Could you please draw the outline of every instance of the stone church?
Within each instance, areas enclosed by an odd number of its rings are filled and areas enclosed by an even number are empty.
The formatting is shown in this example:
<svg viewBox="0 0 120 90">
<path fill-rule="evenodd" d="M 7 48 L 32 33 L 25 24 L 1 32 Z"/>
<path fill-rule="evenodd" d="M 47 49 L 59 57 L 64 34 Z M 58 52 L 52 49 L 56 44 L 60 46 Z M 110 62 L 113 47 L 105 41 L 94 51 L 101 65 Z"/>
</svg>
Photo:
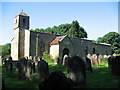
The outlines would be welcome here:
<svg viewBox="0 0 120 90">
<path fill-rule="evenodd" d="M 107 55 L 111 55 L 111 45 L 103 43 L 97 44 L 99 43 L 93 43 L 92 40 L 85 39 L 81 39 L 70 37 L 66 36 L 68 35 L 62 36 L 54 35 L 46 33 L 30 31 L 29 28 L 30 20 L 29 22 L 30 17 L 25 13 L 22 11 L 21 10 L 20 14 L 14 17 L 14 37 L 11 41 L 11 55 L 13 59 L 13 60 L 17 60 L 22 57 L 26 56 L 28 57 L 32 56 L 32 57 L 36 56 L 40 56 L 41 58 L 42 53 L 45 52 L 49 53 L 52 57 L 53 58 L 57 58 L 57 57 L 61 58 L 66 54 L 70 56 L 70 57 L 76 55 L 77 55 L 83 58 L 84 57 L 88 54 L 96 54 Z"/>
</svg>

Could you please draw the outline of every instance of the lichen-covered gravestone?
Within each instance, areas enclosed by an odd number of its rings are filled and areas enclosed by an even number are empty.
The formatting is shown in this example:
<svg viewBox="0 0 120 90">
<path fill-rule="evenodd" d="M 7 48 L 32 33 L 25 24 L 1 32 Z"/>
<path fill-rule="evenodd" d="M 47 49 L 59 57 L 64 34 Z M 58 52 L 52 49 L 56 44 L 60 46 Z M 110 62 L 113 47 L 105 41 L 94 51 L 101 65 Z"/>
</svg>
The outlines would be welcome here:
<svg viewBox="0 0 120 90">
<path fill-rule="evenodd" d="M 98 60 L 98 56 L 95 54 L 93 54 L 91 58 L 92 62 L 92 65 L 98 66 L 99 64 Z"/>
<path fill-rule="evenodd" d="M 45 61 L 41 59 L 38 63 L 38 72 L 40 76 L 40 82 L 44 81 L 47 77 L 48 79 L 49 73 L 48 63 Z"/>
<path fill-rule="evenodd" d="M 75 56 L 71 58 L 68 60 L 68 63 L 66 67 L 67 67 L 68 74 L 68 78 L 70 78 L 74 83 L 74 88 L 85 88 L 86 86 L 86 70 L 84 62 L 85 61 L 81 60 L 83 59 L 77 56 Z"/>
</svg>

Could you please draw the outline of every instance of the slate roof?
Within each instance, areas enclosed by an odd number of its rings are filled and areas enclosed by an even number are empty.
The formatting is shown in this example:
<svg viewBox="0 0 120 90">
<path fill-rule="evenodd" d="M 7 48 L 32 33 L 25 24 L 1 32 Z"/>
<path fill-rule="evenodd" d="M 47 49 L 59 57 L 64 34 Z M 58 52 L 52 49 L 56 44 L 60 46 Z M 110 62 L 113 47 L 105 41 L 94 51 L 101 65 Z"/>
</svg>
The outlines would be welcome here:
<svg viewBox="0 0 120 90">
<path fill-rule="evenodd" d="M 51 41 L 50 45 L 54 45 L 58 44 L 58 42 L 62 40 L 65 36 L 60 36 L 56 37 L 53 41 Z"/>
</svg>

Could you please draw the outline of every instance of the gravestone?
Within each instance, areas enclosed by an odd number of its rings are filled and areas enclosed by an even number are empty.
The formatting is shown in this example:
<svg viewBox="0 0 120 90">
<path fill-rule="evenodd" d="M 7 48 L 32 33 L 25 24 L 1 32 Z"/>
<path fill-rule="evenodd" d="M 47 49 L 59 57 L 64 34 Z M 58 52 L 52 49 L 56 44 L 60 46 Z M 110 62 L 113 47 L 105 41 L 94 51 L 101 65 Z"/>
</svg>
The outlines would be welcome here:
<svg viewBox="0 0 120 90">
<path fill-rule="evenodd" d="M 43 90 L 50 89 L 57 89 L 55 90 L 60 89 L 68 89 L 72 88 L 72 84 L 73 86 L 72 81 L 72 80 L 67 78 L 64 74 L 65 73 L 63 73 L 60 71 L 55 71 L 51 73 L 47 79 L 45 79 L 45 81 L 40 83 L 39 86 L 39 90 L 45 89 Z"/>
<path fill-rule="evenodd" d="M 107 55 L 103 55 L 103 58 L 108 58 L 108 56 Z"/>
<path fill-rule="evenodd" d="M 26 71 L 25 75 L 28 80 L 31 80 L 32 70 L 32 60 L 28 60 L 27 62 Z"/>
<path fill-rule="evenodd" d="M 99 55 L 98 58 L 99 63 L 102 63 L 101 57 L 102 58 L 104 57 L 101 55 Z"/>
<path fill-rule="evenodd" d="M 38 60 L 37 56 L 34 56 L 33 60 L 35 63 L 36 66 L 38 62 Z"/>
<path fill-rule="evenodd" d="M 11 74 L 12 72 L 13 66 L 12 57 L 9 57 L 9 58 L 6 63 L 6 70 L 8 74 Z"/>
<path fill-rule="evenodd" d="M 22 57 L 19 61 L 18 59 L 18 74 L 19 78 L 24 78 L 22 79 L 27 78 L 25 76 L 27 69 L 27 62 L 26 58 L 23 57 L 23 59 Z"/>
<path fill-rule="evenodd" d="M 41 80 L 39 81 L 44 81 L 47 77 L 48 79 L 49 73 L 48 63 L 45 61 L 41 59 L 38 63 L 38 72 Z"/>
<path fill-rule="evenodd" d="M 70 78 L 74 83 L 74 87 L 77 88 L 85 88 L 86 86 L 86 70 L 84 62 L 80 57 L 76 56 L 73 57 L 68 60 L 68 64 L 66 65 L 68 73 L 68 78 Z"/>
<path fill-rule="evenodd" d="M 35 62 L 33 62 L 32 65 L 32 72 L 35 73 Z"/>
<path fill-rule="evenodd" d="M 115 56 L 113 57 L 109 57 L 108 60 L 108 66 L 112 73 L 112 75 L 116 75 L 120 76 L 120 56 Z"/>
<path fill-rule="evenodd" d="M 98 56 L 95 54 L 93 54 L 91 58 L 92 64 L 93 65 L 98 66 L 99 65 L 98 60 Z"/>
<path fill-rule="evenodd" d="M 90 59 L 86 57 L 86 58 L 83 59 L 85 64 L 86 70 L 88 72 L 92 72 L 92 68 L 91 61 Z"/>
<path fill-rule="evenodd" d="M 87 56 L 87 59 L 88 57 L 91 61 L 91 57 L 92 57 L 89 53 Z"/>
<path fill-rule="evenodd" d="M 65 67 L 68 62 L 68 60 L 71 58 L 67 55 L 64 55 L 63 60 L 63 65 L 65 65 Z"/>
</svg>

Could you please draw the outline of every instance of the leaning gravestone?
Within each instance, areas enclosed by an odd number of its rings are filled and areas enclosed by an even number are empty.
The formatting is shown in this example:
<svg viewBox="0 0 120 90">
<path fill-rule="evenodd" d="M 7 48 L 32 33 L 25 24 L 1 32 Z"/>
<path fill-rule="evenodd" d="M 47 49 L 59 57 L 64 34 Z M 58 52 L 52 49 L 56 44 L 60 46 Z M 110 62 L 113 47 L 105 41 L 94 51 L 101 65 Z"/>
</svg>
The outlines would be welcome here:
<svg viewBox="0 0 120 90">
<path fill-rule="evenodd" d="M 68 60 L 71 58 L 67 55 L 64 55 L 63 60 L 63 65 L 65 65 L 65 67 L 68 62 Z"/>
<path fill-rule="evenodd" d="M 27 69 L 27 61 L 24 57 L 19 60 L 18 61 L 18 74 L 19 78 L 27 78 L 25 76 Z"/>
<path fill-rule="evenodd" d="M 99 65 L 98 60 L 98 56 L 95 54 L 93 54 L 91 58 L 92 62 L 92 65 L 98 66 Z"/>
<path fill-rule="evenodd" d="M 86 57 L 86 58 L 83 59 L 85 64 L 86 70 L 88 72 L 92 72 L 92 68 L 91 61 L 90 59 Z"/>
<path fill-rule="evenodd" d="M 38 71 L 40 78 L 41 82 L 45 80 L 47 77 L 48 79 L 49 74 L 48 63 L 45 61 L 41 59 L 38 63 Z"/>
<path fill-rule="evenodd" d="M 67 67 L 68 74 L 68 78 L 70 78 L 74 83 L 74 88 L 85 88 L 86 86 L 86 70 L 84 62 L 80 57 L 76 56 L 73 57 L 68 60 L 68 63 L 66 67 Z"/>
</svg>

